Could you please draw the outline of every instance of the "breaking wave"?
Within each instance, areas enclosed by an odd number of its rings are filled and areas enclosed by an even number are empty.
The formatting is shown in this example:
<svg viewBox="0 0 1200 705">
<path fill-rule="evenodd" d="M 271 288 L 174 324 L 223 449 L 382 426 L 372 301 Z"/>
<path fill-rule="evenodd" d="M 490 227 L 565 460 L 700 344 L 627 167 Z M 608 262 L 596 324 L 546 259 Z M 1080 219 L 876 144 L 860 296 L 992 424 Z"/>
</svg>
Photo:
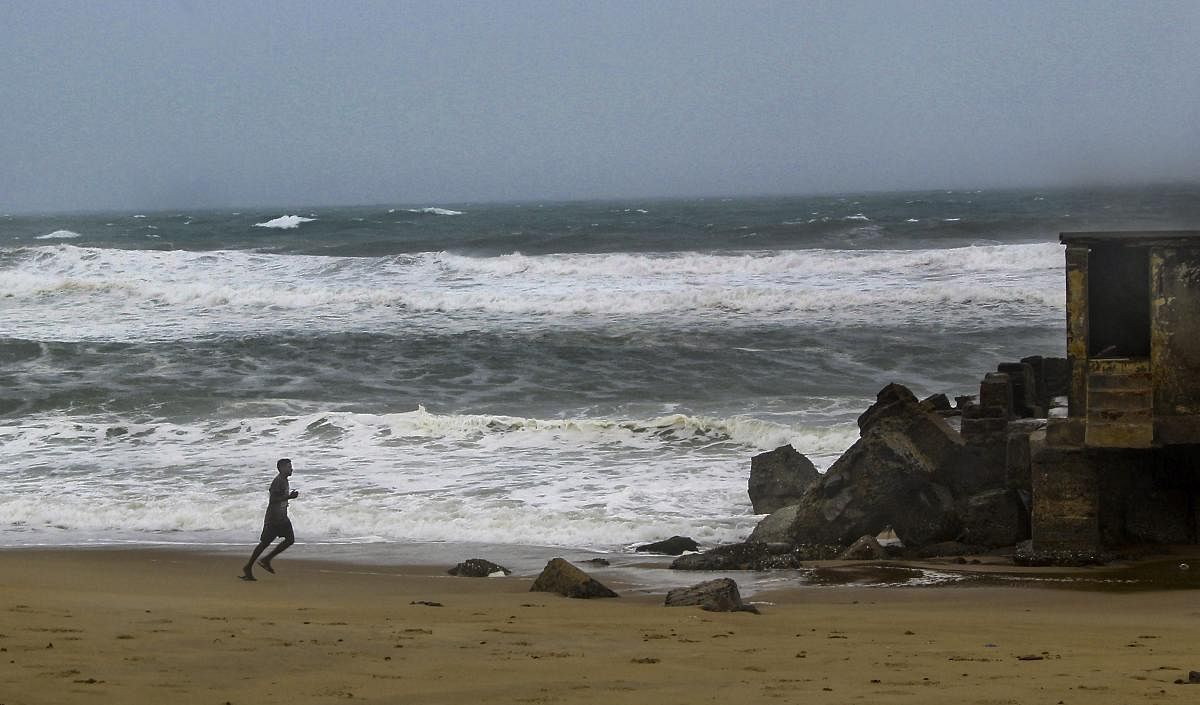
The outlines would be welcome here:
<svg viewBox="0 0 1200 705">
<path fill-rule="evenodd" d="M 413 213 L 435 215 L 452 216 L 463 215 L 463 211 L 458 211 L 436 207 L 424 207 L 426 208 L 404 209 L 408 212 Z"/>
<path fill-rule="evenodd" d="M 264 222 L 255 224 L 254 227 L 258 227 L 278 229 L 294 229 L 307 222 L 313 222 L 316 218 L 309 218 L 296 215 L 284 215 L 277 218 Z"/>
<path fill-rule="evenodd" d="M 80 233 L 75 232 L 68 230 L 58 230 L 47 234 L 36 237 L 35 239 L 40 240 L 72 239 L 81 237 Z"/>
</svg>

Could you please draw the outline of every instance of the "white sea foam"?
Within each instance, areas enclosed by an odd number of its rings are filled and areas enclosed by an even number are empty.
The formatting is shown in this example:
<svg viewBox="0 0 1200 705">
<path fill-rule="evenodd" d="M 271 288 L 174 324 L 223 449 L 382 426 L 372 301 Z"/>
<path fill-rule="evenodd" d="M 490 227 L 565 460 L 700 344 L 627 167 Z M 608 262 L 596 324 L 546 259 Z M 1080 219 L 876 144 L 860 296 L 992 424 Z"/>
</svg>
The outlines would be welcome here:
<svg viewBox="0 0 1200 705">
<path fill-rule="evenodd" d="M 424 208 L 406 209 L 407 212 L 423 214 L 440 215 L 448 216 L 463 215 L 463 212 L 436 207 L 426 207 Z"/>
<path fill-rule="evenodd" d="M 269 255 L 242 251 L 131 251 L 58 245 L 26 249 L 14 265 L 0 269 L 0 288 L 21 302 L 6 314 L 6 324 L 13 333 L 41 330 L 49 322 L 80 339 L 173 339 L 212 332 L 272 330 L 320 325 L 324 331 L 395 325 L 406 316 L 424 316 L 421 326 L 504 328 L 569 317 L 600 317 L 643 324 L 659 319 L 725 321 L 732 324 L 765 324 L 780 315 L 821 324 L 897 324 L 936 321 L 941 325 L 978 326 L 999 314 L 1011 320 L 1045 320 L 1059 316 L 1063 303 L 1061 252 L 1056 244 L 1033 244 L 910 251 L 812 250 L 721 255 L 694 253 L 519 255 L 479 258 L 437 253 L 378 258 Z"/>
<path fill-rule="evenodd" d="M 748 455 L 785 442 L 816 456 L 853 441 L 854 425 L 828 429 L 792 427 L 746 418 L 714 419 L 680 415 L 643 419 L 537 419 L 502 416 L 434 414 L 420 408 L 411 412 L 377 415 L 340 412 L 209 421 L 188 425 L 149 422 L 134 424 L 59 418 L 27 419 L 19 425 L 0 426 L 7 457 L 0 479 L 12 491 L 0 496 L 0 515 L 39 536 L 56 529 L 95 534 L 173 532 L 237 538 L 252 532 L 258 522 L 274 456 L 286 453 L 296 458 L 297 473 L 292 482 L 302 495 L 292 506 L 293 518 L 308 540 L 477 541 L 612 548 L 682 533 L 708 543 L 741 540 L 755 524 L 744 489 Z M 49 465 L 57 469 L 52 477 L 32 469 Z"/>
<path fill-rule="evenodd" d="M 264 222 L 255 224 L 255 227 L 259 227 L 279 229 L 292 229 L 297 228 L 302 224 L 308 222 L 312 222 L 316 219 L 295 215 L 284 215 L 277 218 Z"/>
<path fill-rule="evenodd" d="M 79 233 L 68 230 L 58 230 L 44 235 L 38 236 L 34 239 L 41 240 L 72 239 L 82 237 Z"/>
</svg>

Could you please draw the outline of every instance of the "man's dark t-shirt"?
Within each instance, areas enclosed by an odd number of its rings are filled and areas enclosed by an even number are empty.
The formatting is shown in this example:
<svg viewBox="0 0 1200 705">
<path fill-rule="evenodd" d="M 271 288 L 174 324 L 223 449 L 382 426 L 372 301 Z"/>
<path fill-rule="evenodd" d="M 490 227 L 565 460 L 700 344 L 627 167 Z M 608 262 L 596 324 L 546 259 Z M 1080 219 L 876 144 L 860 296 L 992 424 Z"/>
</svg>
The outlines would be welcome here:
<svg viewBox="0 0 1200 705">
<path fill-rule="evenodd" d="M 264 525 L 260 541 L 270 541 L 277 537 L 294 540 L 294 532 L 290 520 L 287 515 L 288 499 L 290 492 L 288 477 L 281 473 L 277 475 L 270 486 L 269 495 L 269 501 L 264 521 Z"/>
</svg>

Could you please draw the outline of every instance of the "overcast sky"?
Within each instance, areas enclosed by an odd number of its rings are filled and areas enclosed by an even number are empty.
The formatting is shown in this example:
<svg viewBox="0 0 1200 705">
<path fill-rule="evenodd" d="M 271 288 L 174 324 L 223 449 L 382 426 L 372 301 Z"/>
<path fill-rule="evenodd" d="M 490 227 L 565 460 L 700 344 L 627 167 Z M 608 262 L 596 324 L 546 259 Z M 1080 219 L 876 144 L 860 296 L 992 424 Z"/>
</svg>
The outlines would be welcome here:
<svg viewBox="0 0 1200 705">
<path fill-rule="evenodd" d="M 636 2 L 184 2 L 57 2 L 0 0 L 0 212 L 253 205 L 312 205 L 801 193 L 1200 179 L 1200 2 Z"/>
</svg>

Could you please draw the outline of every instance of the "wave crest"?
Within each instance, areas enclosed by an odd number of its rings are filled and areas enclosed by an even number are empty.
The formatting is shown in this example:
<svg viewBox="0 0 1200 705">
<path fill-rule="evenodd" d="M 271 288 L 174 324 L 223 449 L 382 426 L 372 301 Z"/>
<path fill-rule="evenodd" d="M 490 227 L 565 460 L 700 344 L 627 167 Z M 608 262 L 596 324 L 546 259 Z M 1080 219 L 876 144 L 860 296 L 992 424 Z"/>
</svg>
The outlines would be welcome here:
<svg viewBox="0 0 1200 705">
<path fill-rule="evenodd" d="M 33 239 L 42 240 L 72 239 L 81 237 L 81 234 L 70 230 L 57 230 L 55 231 L 44 235 L 38 236 Z"/>
<path fill-rule="evenodd" d="M 298 228 L 302 223 L 313 222 L 316 218 L 309 218 L 296 215 L 284 215 L 274 219 L 260 223 L 254 224 L 254 227 L 259 227 L 277 229 L 293 229 Z"/>
</svg>

